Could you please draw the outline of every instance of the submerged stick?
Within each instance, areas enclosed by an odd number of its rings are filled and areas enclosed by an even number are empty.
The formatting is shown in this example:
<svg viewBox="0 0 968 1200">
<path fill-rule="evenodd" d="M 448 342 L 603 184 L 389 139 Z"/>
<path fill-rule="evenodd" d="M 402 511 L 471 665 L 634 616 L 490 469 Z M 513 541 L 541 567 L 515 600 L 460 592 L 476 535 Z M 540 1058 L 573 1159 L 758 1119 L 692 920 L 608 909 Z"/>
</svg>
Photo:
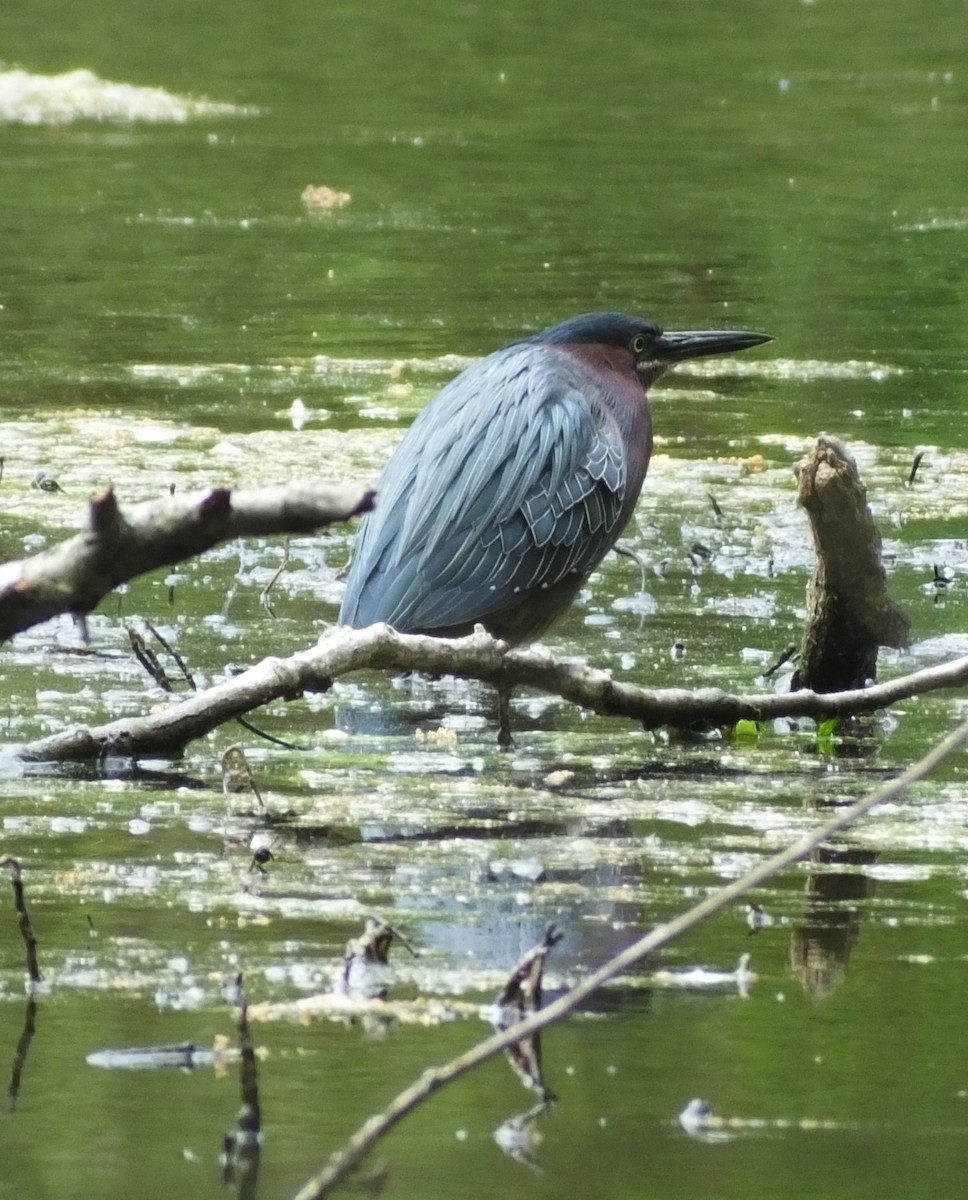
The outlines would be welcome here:
<svg viewBox="0 0 968 1200">
<path fill-rule="evenodd" d="M 37 999 L 32 993 L 28 998 L 25 1012 L 24 1023 L 11 1066 L 11 1073 L 7 1091 L 6 1102 L 7 1112 L 15 1112 L 19 1097 L 22 1080 L 30 1047 L 36 1031 Z"/>
<path fill-rule="evenodd" d="M 770 856 L 740 878 L 716 892 L 670 922 L 658 926 L 611 959 L 547 1007 L 504 1031 L 488 1038 L 442 1066 L 428 1069 L 416 1082 L 398 1094 L 384 1110 L 368 1119 L 330 1159 L 328 1165 L 301 1188 L 293 1200 L 321 1200 L 332 1193 L 373 1147 L 410 1112 L 438 1090 L 521 1041 L 569 1015 L 609 981 L 711 917 L 802 858 L 882 802 L 895 798 L 909 787 L 931 775 L 947 759 L 962 749 L 968 736 L 968 720 L 902 774 L 873 791 L 776 854 Z"/>
<path fill-rule="evenodd" d="M 236 1183 L 236 1171 L 240 1171 L 239 1196 L 246 1200 L 256 1200 L 261 1154 L 262 1113 L 259 1096 L 257 1060 L 248 1017 L 248 1002 L 244 987 L 244 980 L 241 972 L 235 979 L 235 991 L 238 997 L 239 1011 L 237 1024 L 239 1041 L 241 1106 L 237 1118 L 237 1128 L 223 1135 L 223 1184 Z"/>
<path fill-rule="evenodd" d="M 42 978 L 37 959 L 37 942 L 26 906 L 21 864 L 18 859 L 8 856 L 0 860 L 0 869 L 11 870 L 15 909 L 18 915 L 18 925 L 25 945 L 27 970 L 30 986 L 23 1028 L 15 1051 L 7 1093 L 7 1110 L 14 1112 L 19 1095 L 22 1077 L 31 1043 L 35 1034 L 37 1006 L 35 994 Z"/>
<path fill-rule="evenodd" d="M 243 978 L 240 974 L 235 981 L 239 996 L 238 1030 L 241 1068 L 240 1073 L 240 1082 L 242 1106 L 237 1122 L 245 1141 L 257 1144 L 261 1136 L 262 1120 L 258 1086 L 258 1071 L 255 1050 L 248 1018 L 248 1002 L 244 990 Z"/>
<path fill-rule="evenodd" d="M 37 959 L 37 943 L 25 902 L 25 894 L 22 879 L 22 870 L 20 862 L 12 857 L 0 858 L 0 870 L 5 868 L 11 871 L 15 910 L 17 911 L 19 928 L 26 948 L 26 966 L 31 985 L 39 984 L 42 978 Z"/>
</svg>

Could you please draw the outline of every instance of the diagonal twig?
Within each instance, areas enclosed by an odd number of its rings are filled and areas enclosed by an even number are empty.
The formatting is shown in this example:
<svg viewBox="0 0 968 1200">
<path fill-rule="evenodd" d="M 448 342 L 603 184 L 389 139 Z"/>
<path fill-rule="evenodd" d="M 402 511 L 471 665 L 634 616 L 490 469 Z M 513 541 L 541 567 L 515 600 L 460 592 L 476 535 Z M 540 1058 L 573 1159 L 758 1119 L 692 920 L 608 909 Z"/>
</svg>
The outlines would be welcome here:
<svg viewBox="0 0 968 1200">
<path fill-rule="evenodd" d="M 927 778 L 945 761 L 964 747 L 968 734 L 968 720 L 899 776 L 873 791 L 776 854 L 770 856 L 739 879 L 722 888 L 668 923 L 661 924 L 603 965 L 547 1007 L 498 1034 L 494 1034 L 446 1064 L 426 1070 L 416 1082 L 397 1095 L 383 1111 L 369 1118 L 330 1159 L 326 1167 L 302 1186 L 293 1200 L 322 1200 L 336 1188 L 376 1144 L 410 1112 L 438 1090 L 521 1041 L 569 1015 L 592 996 L 603 985 L 733 903 L 759 885 L 810 853 L 834 834 L 846 828 L 877 805 L 895 797 L 914 784 Z"/>
</svg>

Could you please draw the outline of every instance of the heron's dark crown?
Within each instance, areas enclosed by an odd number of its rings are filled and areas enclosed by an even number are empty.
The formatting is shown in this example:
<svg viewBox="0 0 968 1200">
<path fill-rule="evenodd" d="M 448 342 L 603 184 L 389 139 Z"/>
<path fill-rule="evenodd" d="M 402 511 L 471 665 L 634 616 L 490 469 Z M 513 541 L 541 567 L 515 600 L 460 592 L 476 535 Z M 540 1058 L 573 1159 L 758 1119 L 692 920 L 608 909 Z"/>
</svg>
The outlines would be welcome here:
<svg viewBox="0 0 968 1200">
<path fill-rule="evenodd" d="M 576 316 L 534 335 L 527 340 L 534 343 L 555 345 L 576 344 L 597 344 L 627 348 L 635 336 L 644 335 L 651 341 L 660 337 L 663 331 L 654 322 L 615 312 L 593 312 Z"/>
</svg>

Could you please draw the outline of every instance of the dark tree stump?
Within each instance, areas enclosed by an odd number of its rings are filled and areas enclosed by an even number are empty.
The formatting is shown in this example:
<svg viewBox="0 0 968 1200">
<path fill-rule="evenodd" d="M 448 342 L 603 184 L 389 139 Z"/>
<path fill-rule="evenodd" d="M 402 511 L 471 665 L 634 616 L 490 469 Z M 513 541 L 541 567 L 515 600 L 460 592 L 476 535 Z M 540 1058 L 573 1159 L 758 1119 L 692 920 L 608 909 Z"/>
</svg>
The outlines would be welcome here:
<svg viewBox="0 0 968 1200">
<path fill-rule="evenodd" d="M 808 514 L 818 561 L 807 591 L 807 618 L 798 666 L 790 689 L 808 689 L 823 693 L 862 687 L 875 680 L 879 646 L 901 647 L 907 644 L 911 618 L 888 594 L 881 554 L 881 539 L 867 504 L 867 494 L 854 461 L 842 442 L 822 434 L 809 455 L 795 469 L 798 485 L 798 501 Z"/>
</svg>

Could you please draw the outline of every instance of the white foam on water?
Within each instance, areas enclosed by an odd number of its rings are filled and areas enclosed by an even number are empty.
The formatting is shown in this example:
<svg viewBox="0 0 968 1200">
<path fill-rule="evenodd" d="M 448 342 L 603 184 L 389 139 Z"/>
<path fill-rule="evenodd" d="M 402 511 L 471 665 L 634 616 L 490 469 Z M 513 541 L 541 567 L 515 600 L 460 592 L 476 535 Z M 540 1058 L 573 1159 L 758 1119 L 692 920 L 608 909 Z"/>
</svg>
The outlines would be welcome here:
<svg viewBox="0 0 968 1200">
<path fill-rule="evenodd" d="M 103 80 L 87 69 L 78 69 L 58 75 L 36 74 L 19 68 L 0 71 L 0 121 L 33 125 L 59 125 L 81 120 L 130 122 L 183 123 L 193 118 L 219 116 L 254 116 L 262 112 L 258 108 L 177 95 L 156 87 L 143 87 Z"/>
</svg>

